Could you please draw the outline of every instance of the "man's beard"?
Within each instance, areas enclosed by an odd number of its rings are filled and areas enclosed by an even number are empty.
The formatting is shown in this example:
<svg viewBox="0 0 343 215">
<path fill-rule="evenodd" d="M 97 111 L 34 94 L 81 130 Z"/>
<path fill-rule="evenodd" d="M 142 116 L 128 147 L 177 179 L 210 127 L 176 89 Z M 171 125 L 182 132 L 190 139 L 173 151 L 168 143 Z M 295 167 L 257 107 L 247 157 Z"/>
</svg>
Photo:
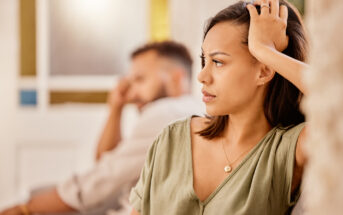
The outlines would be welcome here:
<svg viewBox="0 0 343 215">
<path fill-rule="evenodd" d="M 166 86 L 164 85 L 162 85 L 159 91 L 158 92 L 158 93 L 152 101 L 153 102 L 160 99 L 168 97 L 167 92 Z"/>
<path fill-rule="evenodd" d="M 146 105 L 152 102 L 154 102 L 160 99 L 162 99 L 168 97 L 166 86 L 162 85 L 158 91 L 158 92 L 152 100 L 147 102 L 140 100 L 137 101 L 136 104 L 139 110 L 140 109 L 141 109 Z"/>
</svg>

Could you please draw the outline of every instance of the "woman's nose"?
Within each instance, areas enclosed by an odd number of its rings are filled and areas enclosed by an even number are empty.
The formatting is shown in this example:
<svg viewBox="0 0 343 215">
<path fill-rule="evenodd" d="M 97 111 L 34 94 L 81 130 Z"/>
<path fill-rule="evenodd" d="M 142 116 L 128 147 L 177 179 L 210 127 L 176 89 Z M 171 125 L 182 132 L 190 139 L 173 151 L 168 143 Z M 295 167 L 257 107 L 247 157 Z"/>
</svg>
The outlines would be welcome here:
<svg viewBox="0 0 343 215">
<path fill-rule="evenodd" d="M 210 84 L 212 81 L 212 79 L 209 69 L 205 66 L 200 72 L 197 77 L 199 82 L 203 84 Z"/>
</svg>

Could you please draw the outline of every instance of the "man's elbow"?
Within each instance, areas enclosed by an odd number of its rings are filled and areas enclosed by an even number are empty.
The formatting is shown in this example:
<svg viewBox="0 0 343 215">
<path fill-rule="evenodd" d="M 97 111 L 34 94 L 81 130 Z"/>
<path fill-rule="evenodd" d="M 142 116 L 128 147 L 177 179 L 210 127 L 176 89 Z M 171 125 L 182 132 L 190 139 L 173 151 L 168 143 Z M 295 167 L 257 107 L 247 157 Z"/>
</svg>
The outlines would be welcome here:
<svg viewBox="0 0 343 215">
<path fill-rule="evenodd" d="M 130 215 L 141 215 L 134 209 L 133 209 Z"/>
</svg>

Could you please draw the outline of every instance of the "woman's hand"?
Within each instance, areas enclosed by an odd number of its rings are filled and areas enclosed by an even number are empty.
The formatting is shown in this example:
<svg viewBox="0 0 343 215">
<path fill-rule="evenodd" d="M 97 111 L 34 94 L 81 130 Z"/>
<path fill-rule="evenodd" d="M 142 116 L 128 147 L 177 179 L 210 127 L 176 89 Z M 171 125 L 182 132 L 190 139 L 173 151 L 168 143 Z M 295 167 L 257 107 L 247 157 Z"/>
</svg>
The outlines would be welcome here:
<svg viewBox="0 0 343 215">
<path fill-rule="evenodd" d="M 259 52 L 261 48 L 267 47 L 275 49 L 280 52 L 286 49 L 288 45 L 288 37 L 286 34 L 288 11 L 287 7 L 284 5 L 279 6 L 279 0 L 259 0 L 254 3 L 254 5 L 251 4 L 247 5 L 251 18 L 250 24 L 248 41 L 249 51 L 258 59 L 262 57 Z M 261 13 L 259 15 L 255 5 L 260 5 L 261 9 Z"/>
</svg>

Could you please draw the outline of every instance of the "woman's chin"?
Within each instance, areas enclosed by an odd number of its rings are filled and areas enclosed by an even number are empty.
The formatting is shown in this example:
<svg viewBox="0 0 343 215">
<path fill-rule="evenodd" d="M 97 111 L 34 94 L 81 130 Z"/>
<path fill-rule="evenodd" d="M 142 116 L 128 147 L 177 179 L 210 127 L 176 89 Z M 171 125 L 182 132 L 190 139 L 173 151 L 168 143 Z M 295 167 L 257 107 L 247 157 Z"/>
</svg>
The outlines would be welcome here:
<svg viewBox="0 0 343 215">
<path fill-rule="evenodd" d="M 216 116 L 220 116 L 227 115 L 227 113 L 223 111 L 221 111 L 212 107 L 206 107 L 206 111 L 207 115 L 214 117 Z"/>
</svg>

